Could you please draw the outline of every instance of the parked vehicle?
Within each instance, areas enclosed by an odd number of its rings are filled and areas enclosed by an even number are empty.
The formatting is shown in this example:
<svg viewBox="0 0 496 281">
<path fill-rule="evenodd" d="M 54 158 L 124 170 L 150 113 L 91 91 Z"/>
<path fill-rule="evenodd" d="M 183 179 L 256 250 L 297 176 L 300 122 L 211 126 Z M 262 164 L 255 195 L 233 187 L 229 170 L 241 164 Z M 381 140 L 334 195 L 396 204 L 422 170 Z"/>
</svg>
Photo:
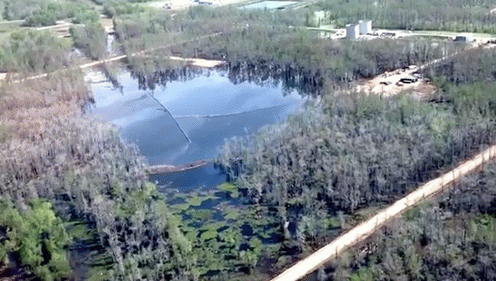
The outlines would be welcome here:
<svg viewBox="0 0 496 281">
<path fill-rule="evenodd" d="M 418 78 L 411 76 L 407 77 L 404 77 L 400 79 L 400 82 L 407 84 L 414 83 L 418 81 Z"/>
</svg>

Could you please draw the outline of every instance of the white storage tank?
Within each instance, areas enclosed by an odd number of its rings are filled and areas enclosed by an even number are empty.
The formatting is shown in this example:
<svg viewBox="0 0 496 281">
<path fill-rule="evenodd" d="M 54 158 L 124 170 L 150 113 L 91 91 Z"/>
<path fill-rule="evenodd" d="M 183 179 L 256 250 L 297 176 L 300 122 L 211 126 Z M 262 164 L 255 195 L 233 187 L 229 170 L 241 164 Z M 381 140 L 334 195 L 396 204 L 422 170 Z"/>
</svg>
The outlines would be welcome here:
<svg viewBox="0 0 496 281">
<path fill-rule="evenodd" d="M 358 39 L 359 33 L 359 26 L 356 24 L 347 24 L 346 27 L 346 38 L 349 39 Z"/>
<path fill-rule="evenodd" d="M 370 20 L 360 20 L 359 23 L 359 33 L 360 35 L 371 34 L 372 32 L 372 21 Z"/>
</svg>

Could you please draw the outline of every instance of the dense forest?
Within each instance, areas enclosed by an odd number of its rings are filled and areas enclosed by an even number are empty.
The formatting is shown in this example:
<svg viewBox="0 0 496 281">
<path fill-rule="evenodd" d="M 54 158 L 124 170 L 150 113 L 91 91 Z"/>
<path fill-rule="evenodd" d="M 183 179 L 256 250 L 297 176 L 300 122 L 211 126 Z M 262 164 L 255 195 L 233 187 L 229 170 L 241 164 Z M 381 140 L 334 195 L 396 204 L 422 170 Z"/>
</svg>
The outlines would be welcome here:
<svg viewBox="0 0 496 281">
<path fill-rule="evenodd" d="M 279 125 L 269 126 L 254 136 L 247 139 L 237 139 L 227 143 L 219 160 L 228 170 L 241 188 L 247 189 L 253 203 L 273 207 L 279 217 L 280 222 L 303 249 L 325 241 L 326 234 L 334 227 L 328 219 L 355 213 L 359 210 L 391 202 L 437 174 L 439 170 L 454 164 L 494 142 L 495 133 L 494 112 L 494 82 L 487 83 L 494 78 L 491 71 L 472 72 L 471 80 L 462 82 L 450 79 L 451 72 L 446 73 L 444 65 L 460 65 L 464 60 L 482 58 L 489 60 L 483 63 L 491 63 L 493 50 L 481 49 L 454 58 L 427 71 L 436 76 L 440 89 L 430 103 L 422 103 L 405 96 L 384 99 L 380 97 L 357 94 L 327 95 L 322 107 L 308 109 L 305 113 L 294 117 Z M 370 280 L 384 273 L 374 265 L 355 273 L 357 280 Z M 462 200 L 466 205 L 460 204 L 459 208 L 471 208 L 472 202 Z M 347 275 L 331 275 L 334 277 L 352 278 Z M 420 221 L 414 221 L 412 227 L 419 227 Z M 377 263 L 383 263 L 385 257 L 377 258 Z M 489 207 L 494 198 L 488 195 Z M 390 281 L 396 277 L 379 277 Z M 440 266 L 433 264 L 427 266 Z"/>
<path fill-rule="evenodd" d="M 331 262 L 318 272 L 318 280 L 464 280 L 494 280 L 496 276 L 496 218 L 495 181 L 496 177 L 495 164 L 490 164 L 478 174 L 464 178 L 461 182 L 450 188 L 447 192 L 431 202 L 427 202 L 407 212 L 400 218 L 390 223 L 362 245 L 356 249 L 350 250 L 338 259 Z"/>
<path fill-rule="evenodd" d="M 160 55 L 176 54 L 186 57 L 196 57 L 226 60 L 229 64 L 230 71 L 244 73 L 248 76 L 257 76 L 259 72 L 281 73 L 294 79 L 305 79 L 305 86 L 311 91 L 327 82 L 326 89 L 346 85 L 357 78 L 371 77 L 381 73 L 415 64 L 422 64 L 456 52 L 466 46 L 446 42 L 438 43 L 428 39 L 377 40 L 352 42 L 321 39 L 303 27 L 302 16 L 292 12 L 274 14 L 267 11 L 247 11 L 231 8 L 213 10 L 202 7 L 192 7 L 186 12 L 174 14 L 173 20 L 166 12 L 142 13 L 134 13 L 114 18 L 117 34 L 125 42 L 124 49 L 128 55 L 140 50 L 160 48 Z M 191 40 L 201 34 L 210 36 L 196 40 Z M 163 42 L 175 42 L 165 46 Z"/>
<path fill-rule="evenodd" d="M 348 212 L 378 203 L 390 203 L 419 184 L 437 175 L 437 171 L 467 157 L 473 151 L 492 143 L 495 135 L 493 117 L 477 115 L 469 118 L 464 114 L 460 116 L 451 108 L 441 105 L 426 105 L 406 97 L 384 100 L 378 97 L 340 95 L 329 99 L 325 109 L 312 108 L 280 125 L 269 127 L 248 140 L 239 140 L 227 144 L 220 160 L 238 179 L 240 186 L 248 189 L 255 203 L 279 207 L 281 223 L 287 227 L 296 226 L 299 232 L 296 237 L 304 242 L 326 234 L 325 223 L 319 223 L 337 215 L 339 211 Z"/>
<path fill-rule="evenodd" d="M 214 7 L 195 6 L 175 11 L 150 9 L 141 0 L 103 0 L 87 1 L 65 0 L 2 0 L 0 6 L 2 20 L 22 20 L 22 27 L 0 35 L 0 71 L 7 75 L 0 87 L 0 275 L 18 278 L 112 280 L 265 280 L 361 221 L 368 214 L 392 202 L 493 143 L 496 136 L 496 75 L 494 50 L 427 38 L 379 39 L 364 41 L 327 40 L 307 28 L 309 15 L 318 10 L 330 11 L 328 23 L 338 26 L 367 17 L 378 27 L 483 32 L 496 32 L 492 1 L 448 1 L 438 4 L 408 1 L 322 1 L 300 10 L 244 10 L 236 6 Z M 152 49 L 147 55 L 129 57 L 128 62 L 132 77 L 138 77 L 140 89 L 153 89 L 174 80 L 188 79 L 203 71 L 164 61 L 170 55 L 225 60 L 229 78 L 236 83 L 282 84 L 287 91 L 295 89 L 320 101 L 280 123 L 268 126 L 251 136 L 227 141 L 216 161 L 231 181 L 220 185 L 214 193 L 195 192 L 171 196 L 158 190 L 146 174 L 147 164 L 135 146 L 122 140 L 118 128 L 83 115 L 93 98 L 83 72 L 75 67 L 79 62 L 107 58 L 107 37 L 100 22 L 100 13 L 112 17 L 119 45 L 126 55 Z M 317 274 L 321 280 L 467 279 L 472 280 L 492 280 L 496 277 L 494 164 L 477 174 L 468 177 L 437 198 L 413 209 L 379 231 L 365 243 L 324 266 Z M 421 65 L 449 55 L 454 55 L 421 71 L 438 87 L 436 93 L 418 101 L 406 93 L 388 98 L 349 91 L 356 81 L 415 64 Z M 72 23 L 70 38 L 60 39 L 49 31 L 30 28 L 55 24 L 59 19 Z M 17 83 L 12 79 L 40 73 L 52 73 L 45 78 Z M 221 197 L 231 204 L 217 203 L 215 215 L 204 208 Z M 78 259 L 89 260 L 81 271 Z M 86 57 L 75 56 L 75 49 L 82 50 Z"/>
<path fill-rule="evenodd" d="M 402 1 L 376 0 L 353 0 L 347 1 L 325 0 L 317 4 L 318 8 L 329 12 L 328 19 L 329 23 L 344 27 L 345 24 L 364 19 L 371 19 L 377 28 L 385 28 L 419 30 L 446 30 L 460 32 L 469 32 L 492 33 L 496 32 L 496 14 L 492 10 L 496 5 L 496 1 L 492 0 L 470 0 L 466 1 L 454 0 L 450 0 L 433 3 L 426 0 L 418 1 L 408 0 Z"/>
<path fill-rule="evenodd" d="M 2 0 L 0 3 L 0 15 L 2 20 L 24 20 L 23 25 L 28 26 L 43 26 L 54 25 L 58 20 L 65 19 L 74 18 L 74 22 L 79 23 L 81 18 L 87 17 L 88 14 L 99 16 L 91 5 L 87 1 L 57 0 Z"/>
</svg>

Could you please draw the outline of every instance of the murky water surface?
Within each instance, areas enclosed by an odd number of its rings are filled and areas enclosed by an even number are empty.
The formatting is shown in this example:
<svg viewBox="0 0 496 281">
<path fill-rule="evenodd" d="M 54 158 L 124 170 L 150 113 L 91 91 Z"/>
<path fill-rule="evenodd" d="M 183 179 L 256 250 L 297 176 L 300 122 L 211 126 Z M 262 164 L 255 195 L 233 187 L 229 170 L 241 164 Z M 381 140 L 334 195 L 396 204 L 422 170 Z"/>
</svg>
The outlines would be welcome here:
<svg viewBox="0 0 496 281">
<path fill-rule="evenodd" d="M 229 80 L 225 71 L 214 70 L 199 75 L 186 81 L 172 81 L 163 86 L 156 87 L 152 90 L 142 88 L 137 78 L 133 78 L 129 72 L 124 71 L 116 76 L 121 88 L 114 87 L 100 72 L 90 72 L 87 78 L 93 80 L 92 87 L 96 101 L 89 113 L 98 116 L 115 124 L 122 128 L 122 135 L 126 140 L 137 144 L 141 152 L 148 160 L 151 165 L 162 164 L 182 164 L 201 159 L 210 159 L 218 154 L 220 146 L 227 140 L 235 136 L 243 136 L 254 132 L 264 125 L 279 121 L 302 105 L 305 100 L 295 92 L 285 93 L 281 86 L 261 86 L 248 82 L 234 84 Z"/>
<path fill-rule="evenodd" d="M 130 142 L 135 143 L 151 165 L 164 164 L 178 165 L 204 159 L 212 159 L 218 155 L 220 147 L 230 138 L 249 135 L 265 125 L 281 121 L 289 114 L 303 107 L 306 99 L 293 90 L 289 90 L 275 79 L 260 79 L 258 84 L 249 79 L 234 77 L 224 70 L 198 71 L 174 71 L 144 76 L 137 75 L 123 67 L 110 81 L 99 69 L 89 72 L 86 78 L 91 84 L 96 102 L 88 110 L 89 115 L 96 116 L 119 126 L 123 138 Z M 247 264 L 243 256 L 253 255 L 259 258 L 264 250 L 278 251 L 283 248 L 284 235 L 276 216 L 259 216 L 267 211 L 262 207 L 249 205 L 243 194 L 247 192 L 225 182 L 227 176 L 211 164 L 202 167 L 176 173 L 151 175 L 149 180 L 157 184 L 158 190 L 164 194 L 173 215 L 180 219 L 180 228 L 192 243 L 196 255 L 202 260 L 197 266 L 209 274 L 215 275 L 219 268 L 236 272 L 238 278 L 242 276 Z M 273 274 L 271 265 L 278 261 L 266 261 L 261 267 L 257 267 L 258 272 L 267 279 L 266 274 Z M 219 261 L 209 261 L 211 251 L 217 251 Z"/>
</svg>

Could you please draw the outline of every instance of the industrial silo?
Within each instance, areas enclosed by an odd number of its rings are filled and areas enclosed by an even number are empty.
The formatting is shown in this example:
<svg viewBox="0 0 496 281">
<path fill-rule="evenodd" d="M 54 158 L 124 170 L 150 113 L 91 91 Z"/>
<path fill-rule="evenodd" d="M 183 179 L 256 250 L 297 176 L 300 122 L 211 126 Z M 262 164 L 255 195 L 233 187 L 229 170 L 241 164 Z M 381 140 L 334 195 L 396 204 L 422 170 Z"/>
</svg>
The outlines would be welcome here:
<svg viewBox="0 0 496 281">
<path fill-rule="evenodd" d="M 370 20 L 360 20 L 359 23 L 359 33 L 360 35 L 371 34 L 372 32 L 372 21 Z"/>
<path fill-rule="evenodd" d="M 359 35 L 359 26 L 356 24 L 347 24 L 346 27 L 346 38 L 349 39 L 357 39 Z"/>
</svg>

